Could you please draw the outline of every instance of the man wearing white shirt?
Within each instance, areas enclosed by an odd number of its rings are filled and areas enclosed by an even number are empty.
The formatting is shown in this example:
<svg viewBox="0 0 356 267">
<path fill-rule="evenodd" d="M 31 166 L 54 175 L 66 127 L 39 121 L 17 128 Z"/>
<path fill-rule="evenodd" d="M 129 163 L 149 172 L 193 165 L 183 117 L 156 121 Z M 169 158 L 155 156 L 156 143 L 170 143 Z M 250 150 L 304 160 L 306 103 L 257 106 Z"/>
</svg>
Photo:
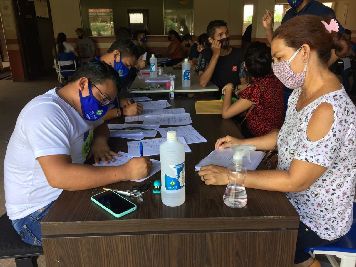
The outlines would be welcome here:
<svg viewBox="0 0 356 267">
<path fill-rule="evenodd" d="M 147 176 L 150 169 L 150 161 L 145 158 L 134 158 L 124 165 L 117 167 L 96 167 L 83 164 L 91 150 L 96 161 L 112 159 L 115 153 L 111 151 L 107 143 L 109 132 L 106 124 L 102 124 L 102 118 L 105 114 L 110 104 L 115 98 L 117 93 L 116 82 L 116 73 L 110 66 L 102 62 L 90 62 L 75 73 L 68 84 L 61 88 L 56 88 L 31 100 L 22 110 L 17 120 L 15 128 L 8 145 L 4 163 L 5 204 L 8 215 L 15 229 L 19 234 L 24 242 L 34 245 L 41 245 L 41 237 L 40 222 L 47 213 L 51 205 L 59 196 L 63 190 L 75 191 L 98 187 L 124 180 L 139 179 Z"/>
</svg>

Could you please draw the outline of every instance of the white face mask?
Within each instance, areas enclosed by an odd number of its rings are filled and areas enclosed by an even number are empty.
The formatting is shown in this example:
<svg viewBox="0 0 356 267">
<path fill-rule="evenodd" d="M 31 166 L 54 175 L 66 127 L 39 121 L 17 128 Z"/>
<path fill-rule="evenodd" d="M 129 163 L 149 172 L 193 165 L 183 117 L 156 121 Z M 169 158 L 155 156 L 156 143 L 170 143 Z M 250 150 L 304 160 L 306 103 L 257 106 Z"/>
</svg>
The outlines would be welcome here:
<svg viewBox="0 0 356 267">
<path fill-rule="evenodd" d="M 295 58 L 300 51 L 301 51 L 302 47 L 300 47 L 291 57 L 289 60 L 272 63 L 272 68 L 275 75 L 287 88 L 293 89 L 297 89 L 303 86 L 304 85 L 307 69 L 307 62 L 305 65 L 303 72 L 299 73 L 294 73 L 291 67 L 291 63 Z"/>
</svg>

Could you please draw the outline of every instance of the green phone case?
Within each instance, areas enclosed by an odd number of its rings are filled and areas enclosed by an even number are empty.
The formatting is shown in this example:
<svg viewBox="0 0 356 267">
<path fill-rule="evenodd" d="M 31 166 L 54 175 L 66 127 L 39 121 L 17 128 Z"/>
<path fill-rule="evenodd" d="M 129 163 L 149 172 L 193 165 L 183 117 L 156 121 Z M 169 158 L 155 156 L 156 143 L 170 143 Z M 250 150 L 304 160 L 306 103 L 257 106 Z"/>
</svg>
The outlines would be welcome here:
<svg viewBox="0 0 356 267">
<path fill-rule="evenodd" d="M 95 203 L 97 205 L 102 208 L 109 213 L 115 217 L 118 218 L 122 217 L 136 210 L 137 209 L 137 205 L 134 203 L 123 197 L 119 194 L 118 194 L 113 191 L 112 192 L 122 198 L 126 201 L 127 201 L 133 205 L 134 205 L 134 207 L 126 211 L 119 214 L 115 213 L 111 210 L 103 205 L 95 199 L 94 198 L 94 197 L 103 193 L 103 192 L 96 194 L 91 197 L 91 201 Z"/>
</svg>

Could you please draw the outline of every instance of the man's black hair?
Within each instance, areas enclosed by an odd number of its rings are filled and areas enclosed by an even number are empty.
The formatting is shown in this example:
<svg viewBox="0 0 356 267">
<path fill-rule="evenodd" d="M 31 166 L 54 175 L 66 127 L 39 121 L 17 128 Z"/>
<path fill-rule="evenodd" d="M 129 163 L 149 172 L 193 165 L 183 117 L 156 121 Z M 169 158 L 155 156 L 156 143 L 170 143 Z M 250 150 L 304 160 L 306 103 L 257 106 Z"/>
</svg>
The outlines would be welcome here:
<svg viewBox="0 0 356 267">
<path fill-rule="evenodd" d="M 223 20 L 215 20 L 213 21 L 212 21 L 208 24 L 207 29 L 207 33 L 209 37 L 213 37 L 215 33 L 216 28 L 223 27 L 227 27 L 227 23 Z"/>
<path fill-rule="evenodd" d="M 104 62 L 100 61 L 94 61 L 94 60 L 89 62 L 81 67 L 70 77 L 70 81 L 68 82 L 72 82 L 76 81 L 82 77 L 86 77 L 90 82 L 95 83 L 99 83 L 99 84 L 107 80 L 112 80 L 117 86 L 117 82 L 119 78 L 119 77 L 118 73 L 109 65 Z"/>
<path fill-rule="evenodd" d="M 110 53 L 116 50 L 119 50 L 122 56 L 130 56 L 135 55 L 136 46 L 131 40 L 127 40 L 127 39 L 125 40 L 117 40 L 113 42 L 107 52 Z"/>
<path fill-rule="evenodd" d="M 252 77 L 262 77 L 272 73 L 272 66 L 271 68 L 272 63 L 271 50 L 265 43 L 259 42 L 252 42 L 248 47 L 245 53 L 244 59 L 248 74 Z"/>
</svg>

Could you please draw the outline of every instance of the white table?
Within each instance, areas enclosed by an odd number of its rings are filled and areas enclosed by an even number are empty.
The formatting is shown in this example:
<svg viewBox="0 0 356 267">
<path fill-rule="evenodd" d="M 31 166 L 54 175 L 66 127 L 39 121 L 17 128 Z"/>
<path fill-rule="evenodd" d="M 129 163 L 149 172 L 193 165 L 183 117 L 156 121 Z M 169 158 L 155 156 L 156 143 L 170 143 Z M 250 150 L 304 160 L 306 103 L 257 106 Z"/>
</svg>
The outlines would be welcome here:
<svg viewBox="0 0 356 267">
<path fill-rule="evenodd" d="M 182 75 L 181 70 L 174 70 L 171 68 L 164 68 L 164 74 L 171 74 L 175 75 L 175 88 L 174 93 L 197 93 L 212 92 L 216 92 L 220 89 L 215 85 L 213 83 L 209 82 L 206 87 L 200 86 L 199 82 L 199 78 L 197 74 L 193 71 L 191 71 L 191 84 L 190 88 L 182 88 Z M 165 93 L 169 94 L 169 89 L 164 88 L 162 84 L 162 88 L 152 89 L 148 89 L 146 84 L 143 79 L 141 79 L 137 76 L 130 89 L 129 88 L 129 92 L 135 94 L 146 94 Z"/>
</svg>

